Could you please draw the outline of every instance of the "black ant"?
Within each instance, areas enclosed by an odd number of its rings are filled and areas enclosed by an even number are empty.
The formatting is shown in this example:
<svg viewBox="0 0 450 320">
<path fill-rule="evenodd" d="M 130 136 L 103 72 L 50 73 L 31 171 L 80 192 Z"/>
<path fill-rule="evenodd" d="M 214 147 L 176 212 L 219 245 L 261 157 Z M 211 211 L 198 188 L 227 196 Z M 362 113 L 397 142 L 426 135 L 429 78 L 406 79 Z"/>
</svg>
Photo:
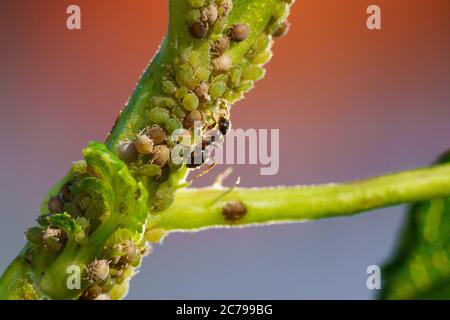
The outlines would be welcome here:
<svg viewBox="0 0 450 320">
<path fill-rule="evenodd" d="M 220 138 L 218 133 L 209 134 L 209 138 L 205 140 L 202 140 L 202 147 L 201 151 L 197 149 L 191 152 L 191 160 L 189 164 L 185 164 L 187 168 L 197 168 L 203 165 L 207 159 L 205 159 L 204 150 L 209 146 L 215 142 Z M 218 121 L 216 121 L 212 115 L 214 122 L 206 128 L 210 130 L 217 126 L 219 131 L 223 136 L 227 135 L 229 131 L 231 126 L 231 122 L 223 115 L 219 115 Z"/>
</svg>

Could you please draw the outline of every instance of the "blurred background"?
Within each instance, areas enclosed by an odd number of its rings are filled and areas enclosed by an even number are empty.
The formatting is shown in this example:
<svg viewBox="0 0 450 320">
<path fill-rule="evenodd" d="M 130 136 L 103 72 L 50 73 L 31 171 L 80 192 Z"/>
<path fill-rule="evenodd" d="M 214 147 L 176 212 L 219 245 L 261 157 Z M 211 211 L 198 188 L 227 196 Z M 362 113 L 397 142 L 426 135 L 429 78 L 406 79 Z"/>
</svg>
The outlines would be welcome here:
<svg viewBox="0 0 450 320">
<path fill-rule="evenodd" d="M 259 186 L 309 184 L 343 181 L 430 164 L 436 157 L 450 146 L 450 2 L 446 0 L 344 0 L 298 0 L 291 15 L 292 28 L 288 36 L 278 41 L 274 48 L 275 56 L 268 66 L 268 76 L 233 109 L 233 127 L 238 128 L 279 128 L 281 139 L 280 170 L 277 176 L 259 176 L 259 166 L 236 165 L 233 177 L 241 176 L 241 186 Z M 64 175 L 73 161 L 81 158 L 81 150 L 91 139 L 103 140 L 133 89 L 141 73 L 160 43 L 167 26 L 167 0 L 41 0 L 16 0 L 0 3 L 0 270 L 4 270 L 25 242 L 23 232 L 34 223 L 42 199 L 51 185 Z M 200 233 L 170 235 L 144 262 L 139 274 L 133 281 L 129 299 L 316 299 L 371 299 L 377 293 L 366 288 L 366 269 L 369 265 L 382 264 L 391 252 L 404 216 L 405 207 L 394 207 L 352 217 L 298 224 L 236 230 L 213 230 Z M 66 7 L 71 4 L 80 5 L 82 14 L 82 31 L 69 31 L 66 27 Z M 372 4 L 380 5 L 382 12 L 382 30 L 372 32 L 366 28 L 366 8 Z M 221 166 L 196 182 L 196 186 L 208 185 L 225 167 Z"/>
</svg>

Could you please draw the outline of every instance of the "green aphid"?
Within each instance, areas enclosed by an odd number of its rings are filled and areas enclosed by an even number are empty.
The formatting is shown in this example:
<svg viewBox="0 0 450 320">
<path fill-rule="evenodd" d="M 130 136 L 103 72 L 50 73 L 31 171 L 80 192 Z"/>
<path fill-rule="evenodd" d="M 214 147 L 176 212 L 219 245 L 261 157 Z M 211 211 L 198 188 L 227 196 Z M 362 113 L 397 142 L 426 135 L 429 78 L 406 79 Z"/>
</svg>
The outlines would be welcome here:
<svg viewBox="0 0 450 320">
<path fill-rule="evenodd" d="M 211 99 L 215 100 L 216 99 L 222 97 L 222 96 L 225 92 L 227 88 L 227 86 L 226 82 L 222 81 L 217 81 L 212 84 L 210 88 L 209 93 L 211 97 Z"/>
<path fill-rule="evenodd" d="M 195 82 L 197 83 L 201 83 L 202 81 L 207 82 L 208 82 L 209 78 L 211 74 L 210 70 L 209 70 L 205 68 L 198 68 L 196 71 L 195 78 Z"/>
<path fill-rule="evenodd" d="M 193 50 L 193 47 L 191 46 L 181 46 L 179 50 L 179 55 L 180 59 L 184 62 L 189 58 Z"/>
<path fill-rule="evenodd" d="M 225 18 L 221 18 L 217 19 L 213 26 L 212 33 L 215 34 L 221 35 L 224 31 L 227 24 L 227 19 Z"/>
<path fill-rule="evenodd" d="M 161 211 L 167 208 L 171 205 L 174 200 L 174 190 L 169 186 L 162 185 L 156 192 L 153 200 L 154 200 L 153 206 L 154 210 L 159 211 Z"/>
<path fill-rule="evenodd" d="M 168 133 L 170 134 L 176 130 L 182 128 L 183 126 L 180 120 L 173 118 L 171 118 L 167 120 L 165 124 L 165 127 Z"/>
<path fill-rule="evenodd" d="M 198 108 L 199 104 L 199 98 L 193 93 L 189 93 L 184 97 L 183 101 L 183 105 L 186 110 L 191 111 L 192 111 Z"/>
<path fill-rule="evenodd" d="M 186 113 L 184 109 L 180 107 L 177 107 L 172 110 L 172 115 L 179 119 L 183 119 L 186 115 Z"/>
<path fill-rule="evenodd" d="M 250 90 L 254 87 L 254 82 L 252 81 L 244 81 L 238 86 L 237 90 L 240 92 L 246 92 Z"/>
<path fill-rule="evenodd" d="M 175 94 L 175 93 L 177 89 L 176 85 L 171 81 L 169 80 L 165 80 L 167 81 L 163 81 L 162 84 L 161 90 L 166 94 L 170 95 Z"/>
<path fill-rule="evenodd" d="M 179 67 L 176 73 L 176 79 L 179 85 L 185 86 L 187 85 L 194 80 L 194 71 L 192 67 L 191 67 L 189 63 L 185 63 L 180 66 Z"/>
<path fill-rule="evenodd" d="M 153 108 L 158 107 L 171 109 L 175 107 L 177 104 L 175 100 L 169 97 L 165 97 L 155 96 L 150 99 L 150 107 Z"/>
<path fill-rule="evenodd" d="M 271 58 L 272 55 L 270 51 L 265 51 L 256 55 L 252 62 L 257 65 L 263 65 L 267 63 Z"/>
<path fill-rule="evenodd" d="M 40 244 L 42 243 L 42 239 L 43 233 L 42 229 L 38 227 L 35 227 L 28 229 L 26 233 L 26 239 L 30 242 L 36 244 Z"/>
<path fill-rule="evenodd" d="M 136 174 L 140 176 L 150 177 L 154 177 L 160 175 L 161 173 L 161 168 L 158 166 L 154 164 L 147 164 L 140 167 L 136 170 Z"/>
<path fill-rule="evenodd" d="M 240 66 L 236 66 L 232 68 L 229 73 L 230 75 L 230 81 L 231 85 L 236 86 L 240 83 L 242 75 L 242 69 Z"/>
<path fill-rule="evenodd" d="M 197 51 L 193 51 L 190 55 L 188 59 L 189 62 L 194 68 L 199 66 L 201 62 L 201 58 L 200 55 Z"/>
<path fill-rule="evenodd" d="M 228 82 L 229 78 L 229 75 L 227 74 L 221 74 L 217 76 L 216 76 L 213 81 L 214 82 L 226 82 L 224 83 Z"/>
<path fill-rule="evenodd" d="M 156 107 L 152 109 L 149 114 L 149 119 L 152 123 L 157 124 L 161 126 L 163 126 L 168 119 L 169 117 L 169 113 L 167 109 L 159 107 Z"/>
<path fill-rule="evenodd" d="M 242 79 L 248 80 L 255 81 L 259 80 L 264 77 L 265 73 L 265 69 L 263 67 L 256 65 L 250 65 L 244 72 L 242 76 L 244 78 Z"/>
<path fill-rule="evenodd" d="M 178 88 L 175 94 L 175 96 L 176 98 L 181 100 L 187 95 L 189 91 L 185 86 L 182 86 Z"/>
<path fill-rule="evenodd" d="M 270 37 L 266 34 L 262 34 L 257 40 L 254 46 L 254 48 L 255 52 L 260 53 L 268 50 L 271 43 L 271 41 Z"/>
<path fill-rule="evenodd" d="M 191 9 L 193 10 L 189 10 L 186 15 L 186 20 L 187 24 L 191 24 L 200 20 L 201 16 L 201 14 L 200 10 L 196 9 Z"/>
</svg>

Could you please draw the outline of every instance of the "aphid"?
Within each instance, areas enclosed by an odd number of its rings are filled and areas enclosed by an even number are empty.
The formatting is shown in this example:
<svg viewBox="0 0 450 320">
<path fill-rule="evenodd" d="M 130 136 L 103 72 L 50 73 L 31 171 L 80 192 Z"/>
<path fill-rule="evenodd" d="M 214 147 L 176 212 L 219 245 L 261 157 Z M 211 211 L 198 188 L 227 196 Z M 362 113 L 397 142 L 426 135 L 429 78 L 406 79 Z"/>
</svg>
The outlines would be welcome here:
<svg viewBox="0 0 450 320">
<path fill-rule="evenodd" d="M 224 36 L 219 39 L 215 41 L 214 42 L 211 47 L 211 53 L 215 56 L 219 56 L 226 52 L 229 48 L 230 44 L 230 41 L 228 37 L 226 36 Z"/>
<path fill-rule="evenodd" d="M 138 250 L 135 244 L 130 240 L 128 240 L 123 243 L 118 245 L 117 247 L 119 251 L 123 253 L 119 260 L 121 265 L 124 266 L 134 261 L 135 261 L 136 258 L 138 254 Z"/>
<path fill-rule="evenodd" d="M 197 96 L 199 97 L 202 102 L 207 102 L 211 100 L 211 98 L 208 93 L 209 91 L 209 87 L 208 83 L 204 82 L 201 82 L 194 91 Z"/>
<path fill-rule="evenodd" d="M 228 16 L 231 12 L 233 8 L 233 1 L 231 0 L 224 0 L 220 7 L 219 6 L 219 11 L 220 15 L 224 16 Z"/>
<path fill-rule="evenodd" d="M 72 182 L 68 182 L 62 186 L 59 193 L 59 197 L 62 202 L 67 202 L 71 200 L 72 194 L 71 188 L 74 183 Z"/>
<path fill-rule="evenodd" d="M 227 202 L 226 202 L 223 208 L 222 213 L 226 220 L 231 221 L 235 221 L 239 220 L 246 214 L 247 210 L 246 206 L 240 201 L 238 200 L 231 200 Z"/>
<path fill-rule="evenodd" d="M 167 109 L 160 107 L 156 107 L 152 109 L 149 114 L 149 120 L 154 123 L 160 125 L 164 125 L 164 123 L 168 120 L 169 116 L 169 113 Z"/>
<path fill-rule="evenodd" d="M 50 213 L 60 213 L 64 211 L 64 206 L 62 202 L 59 198 L 60 197 L 56 196 L 51 198 L 50 199 L 48 203 L 48 209 Z"/>
<path fill-rule="evenodd" d="M 154 145 L 158 145 L 162 143 L 166 140 L 167 136 L 166 133 L 160 126 L 156 125 L 152 125 L 147 131 L 147 135 L 153 140 L 154 144 Z"/>
<path fill-rule="evenodd" d="M 189 91 L 185 86 L 181 86 L 183 87 L 179 87 L 176 92 L 175 95 L 176 98 L 182 100 Z"/>
<path fill-rule="evenodd" d="M 42 241 L 43 235 L 43 231 L 38 227 L 34 227 L 29 229 L 28 229 L 26 233 L 26 239 L 30 242 L 37 244 L 40 244 Z"/>
<path fill-rule="evenodd" d="M 176 92 L 177 88 L 173 82 L 169 80 L 167 80 L 162 82 L 162 86 L 161 88 L 164 93 L 169 94 L 174 94 Z"/>
<path fill-rule="evenodd" d="M 225 81 L 215 81 L 211 86 L 209 92 L 210 95 L 213 100 L 214 100 L 221 97 L 225 92 L 227 88 L 227 85 Z"/>
<path fill-rule="evenodd" d="M 219 117 L 218 124 L 218 128 L 221 133 L 225 136 L 229 132 L 231 125 L 230 121 L 222 115 Z"/>
<path fill-rule="evenodd" d="M 288 32 L 290 27 L 290 23 L 288 21 L 284 21 L 278 26 L 272 34 L 273 37 L 281 37 L 285 36 Z"/>
<path fill-rule="evenodd" d="M 212 4 L 203 9 L 201 15 L 201 20 L 206 23 L 213 24 L 215 23 L 218 17 L 218 11 L 216 5 Z"/>
<path fill-rule="evenodd" d="M 254 65 L 252 64 L 247 68 L 243 74 L 243 78 L 246 80 L 255 81 L 259 80 L 264 77 L 265 73 L 265 69 L 262 67 L 258 65 Z"/>
<path fill-rule="evenodd" d="M 87 280 L 91 283 L 97 283 L 104 280 L 108 277 L 110 271 L 109 262 L 109 261 L 104 259 L 100 260 L 95 259 L 94 261 L 90 263 L 87 267 L 87 274 L 88 272 Z"/>
<path fill-rule="evenodd" d="M 98 297 L 99 297 L 102 292 L 102 288 L 100 286 L 96 285 L 88 289 L 81 295 L 79 299 L 82 300 L 94 300 Z"/>
<path fill-rule="evenodd" d="M 54 251 L 59 251 L 62 247 L 64 240 L 66 240 L 67 236 L 61 229 L 53 228 L 48 228 L 43 232 L 42 237 L 42 242 L 45 248 L 47 248 Z"/>
<path fill-rule="evenodd" d="M 194 71 L 190 64 L 188 63 L 184 63 L 178 67 L 176 74 L 176 79 L 179 85 L 187 85 L 193 80 L 195 76 Z"/>
<path fill-rule="evenodd" d="M 184 97 L 183 101 L 183 105 L 186 110 L 191 111 L 192 111 L 198 108 L 199 104 L 199 98 L 193 93 L 189 93 Z"/>
<path fill-rule="evenodd" d="M 144 135 L 140 134 L 142 135 L 138 135 L 135 142 L 135 147 L 137 151 L 141 154 L 147 155 L 152 153 L 154 144 L 152 139 L 147 136 L 148 135 Z"/>
<path fill-rule="evenodd" d="M 216 58 L 212 61 L 213 69 L 217 72 L 222 72 L 230 70 L 232 66 L 232 60 L 230 56 L 226 54 L 222 54 L 222 55 Z"/>
<path fill-rule="evenodd" d="M 158 145 L 154 147 L 152 159 L 151 162 L 161 167 L 163 167 L 170 159 L 170 148 L 165 145 Z"/>
<path fill-rule="evenodd" d="M 150 242 L 153 243 L 158 243 L 162 241 L 166 235 L 166 231 L 160 228 L 150 228 L 146 230 L 145 235 L 145 239 Z"/>
<path fill-rule="evenodd" d="M 167 120 L 165 124 L 165 127 L 168 133 L 171 133 L 178 129 L 182 128 L 183 126 L 179 119 L 173 118 L 171 118 Z"/>
<path fill-rule="evenodd" d="M 201 17 L 201 13 L 200 10 L 196 9 L 191 9 L 193 10 L 189 10 L 186 15 L 186 22 L 190 24 L 195 23 L 193 22 L 199 21 Z"/>
<path fill-rule="evenodd" d="M 134 142 L 124 142 L 120 144 L 119 149 L 119 158 L 123 161 L 127 163 L 133 162 L 137 160 L 138 156 L 136 148 Z"/>
<path fill-rule="evenodd" d="M 161 169 L 161 170 L 160 174 L 155 177 L 155 181 L 161 183 L 165 181 L 169 178 L 171 171 L 170 165 L 169 164 L 165 164 Z"/>
<path fill-rule="evenodd" d="M 195 110 L 191 112 L 184 118 L 183 123 L 185 129 L 190 129 L 195 126 L 195 122 L 203 122 L 203 114 L 199 111 Z"/>
<path fill-rule="evenodd" d="M 193 23 L 189 26 L 189 33 L 195 38 L 199 39 L 203 39 L 206 35 L 207 31 L 207 27 L 202 22 L 198 21 Z"/>
<path fill-rule="evenodd" d="M 236 24 L 232 26 L 229 30 L 229 36 L 232 41 L 240 42 L 246 40 L 249 34 L 249 28 L 247 24 L 243 23 L 239 24 Z"/>
</svg>

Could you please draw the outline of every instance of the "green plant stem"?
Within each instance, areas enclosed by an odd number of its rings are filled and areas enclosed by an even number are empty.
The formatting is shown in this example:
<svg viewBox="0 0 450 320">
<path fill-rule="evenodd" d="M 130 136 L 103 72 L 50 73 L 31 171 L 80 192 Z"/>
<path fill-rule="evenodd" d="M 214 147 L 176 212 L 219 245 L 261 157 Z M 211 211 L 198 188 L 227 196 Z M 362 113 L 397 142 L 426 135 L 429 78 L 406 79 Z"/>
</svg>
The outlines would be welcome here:
<svg viewBox="0 0 450 320">
<path fill-rule="evenodd" d="M 167 231 L 190 231 L 208 228 L 223 227 L 239 227 L 260 224 L 266 225 L 275 223 L 298 222 L 326 218 L 347 216 L 373 209 L 446 196 L 450 196 L 450 165 L 446 164 L 396 173 L 342 184 L 328 184 L 308 187 L 300 186 L 256 189 L 234 188 L 235 189 L 219 188 L 189 189 L 179 191 L 176 196 L 176 200 L 170 208 L 157 215 L 153 215 L 150 223 L 155 227 L 161 228 Z M 246 206 L 247 212 L 240 221 L 227 221 L 222 213 L 223 207 L 229 200 L 239 200 Z"/>
<path fill-rule="evenodd" d="M 66 284 L 68 265 L 85 266 L 100 257 L 104 257 L 120 244 L 113 242 L 117 227 L 122 230 L 123 223 L 115 223 L 115 215 L 123 215 L 124 208 L 129 209 L 130 217 L 128 228 L 134 233 L 133 244 L 141 248 L 144 244 L 145 225 L 132 219 L 150 211 L 154 213 L 170 205 L 175 190 L 183 186 L 187 170 L 185 167 L 172 169 L 164 181 L 157 181 L 151 177 L 132 176 L 134 172 L 132 163 L 120 163 L 116 157 L 119 153 L 119 145 L 136 139 L 137 134 L 147 127 L 157 124 L 167 129 L 167 119 L 161 121 L 161 115 L 168 115 L 181 123 L 185 116 L 168 110 L 175 107 L 156 103 L 154 98 L 164 98 L 174 101 L 173 93 L 163 94 L 162 83 L 170 80 L 193 91 L 200 81 L 206 81 L 211 88 L 213 84 L 222 83 L 226 90 L 217 95 L 213 104 L 203 106 L 205 114 L 229 111 L 231 104 L 241 98 L 244 93 L 253 87 L 254 82 L 264 75 L 262 67 L 268 60 L 261 56 L 270 58 L 273 30 L 285 21 L 289 12 L 290 4 L 283 0 L 233 0 L 234 9 L 221 16 L 223 24 L 211 23 L 208 36 L 200 39 L 191 35 L 186 14 L 193 11 L 187 0 L 169 0 L 169 28 L 160 49 L 142 76 L 136 88 L 105 142 L 107 149 L 92 145 L 88 149 L 96 152 L 96 156 L 91 158 L 82 174 L 74 172 L 74 165 L 68 175 L 53 187 L 43 202 L 40 212 L 44 215 L 49 214 L 48 201 L 59 197 L 62 187 L 70 183 L 74 189 L 83 184 L 90 196 L 100 196 L 103 202 L 90 205 L 89 209 L 108 203 L 111 210 L 100 213 L 112 216 L 106 220 L 89 221 L 89 227 L 99 228 L 95 222 L 100 222 L 110 228 L 100 228 L 102 237 L 96 237 L 96 232 L 89 234 L 83 243 L 74 243 L 71 238 L 66 246 L 50 253 L 42 243 L 28 243 L 0 279 L 0 299 L 78 299 L 88 286 L 75 290 L 69 289 Z M 246 40 L 232 44 L 227 52 L 221 54 L 228 54 L 234 69 L 242 72 L 238 80 L 226 81 L 219 73 L 227 70 L 214 70 L 213 55 L 210 48 L 214 41 L 225 35 L 229 27 L 237 23 L 246 23 L 251 31 Z M 129 264 L 125 280 L 118 276 L 112 289 L 106 290 L 112 299 L 121 298 L 126 294 L 128 282 L 135 268 Z M 75 219 L 84 217 L 82 213 L 76 213 L 74 203 L 66 203 L 72 207 L 60 209 L 72 214 L 77 218 L 63 217 L 65 212 L 58 212 L 57 216 L 66 223 L 65 227 L 73 225 L 83 229 L 83 224 Z M 145 211 L 137 210 L 131 205 L 139 199 L 139 206 L 148 193 Z M 141 184 L 145 190 L 136 191 L 133 198 L 129 194 L 131 187 Z M 177 107 L 194 108 L 184 106 L 184 102 L 176 101 Z M 191 51 L 189 58 L 184 56 L 187 48 Z M 110 195 L 111 186 L 116 183 Z M 118 242 L 127 240 L 118 238 Z M 214 27 L 222 25 L 222 29 Z M 75 186 L 71 184 L 76 180 Z"/>
</svg>

